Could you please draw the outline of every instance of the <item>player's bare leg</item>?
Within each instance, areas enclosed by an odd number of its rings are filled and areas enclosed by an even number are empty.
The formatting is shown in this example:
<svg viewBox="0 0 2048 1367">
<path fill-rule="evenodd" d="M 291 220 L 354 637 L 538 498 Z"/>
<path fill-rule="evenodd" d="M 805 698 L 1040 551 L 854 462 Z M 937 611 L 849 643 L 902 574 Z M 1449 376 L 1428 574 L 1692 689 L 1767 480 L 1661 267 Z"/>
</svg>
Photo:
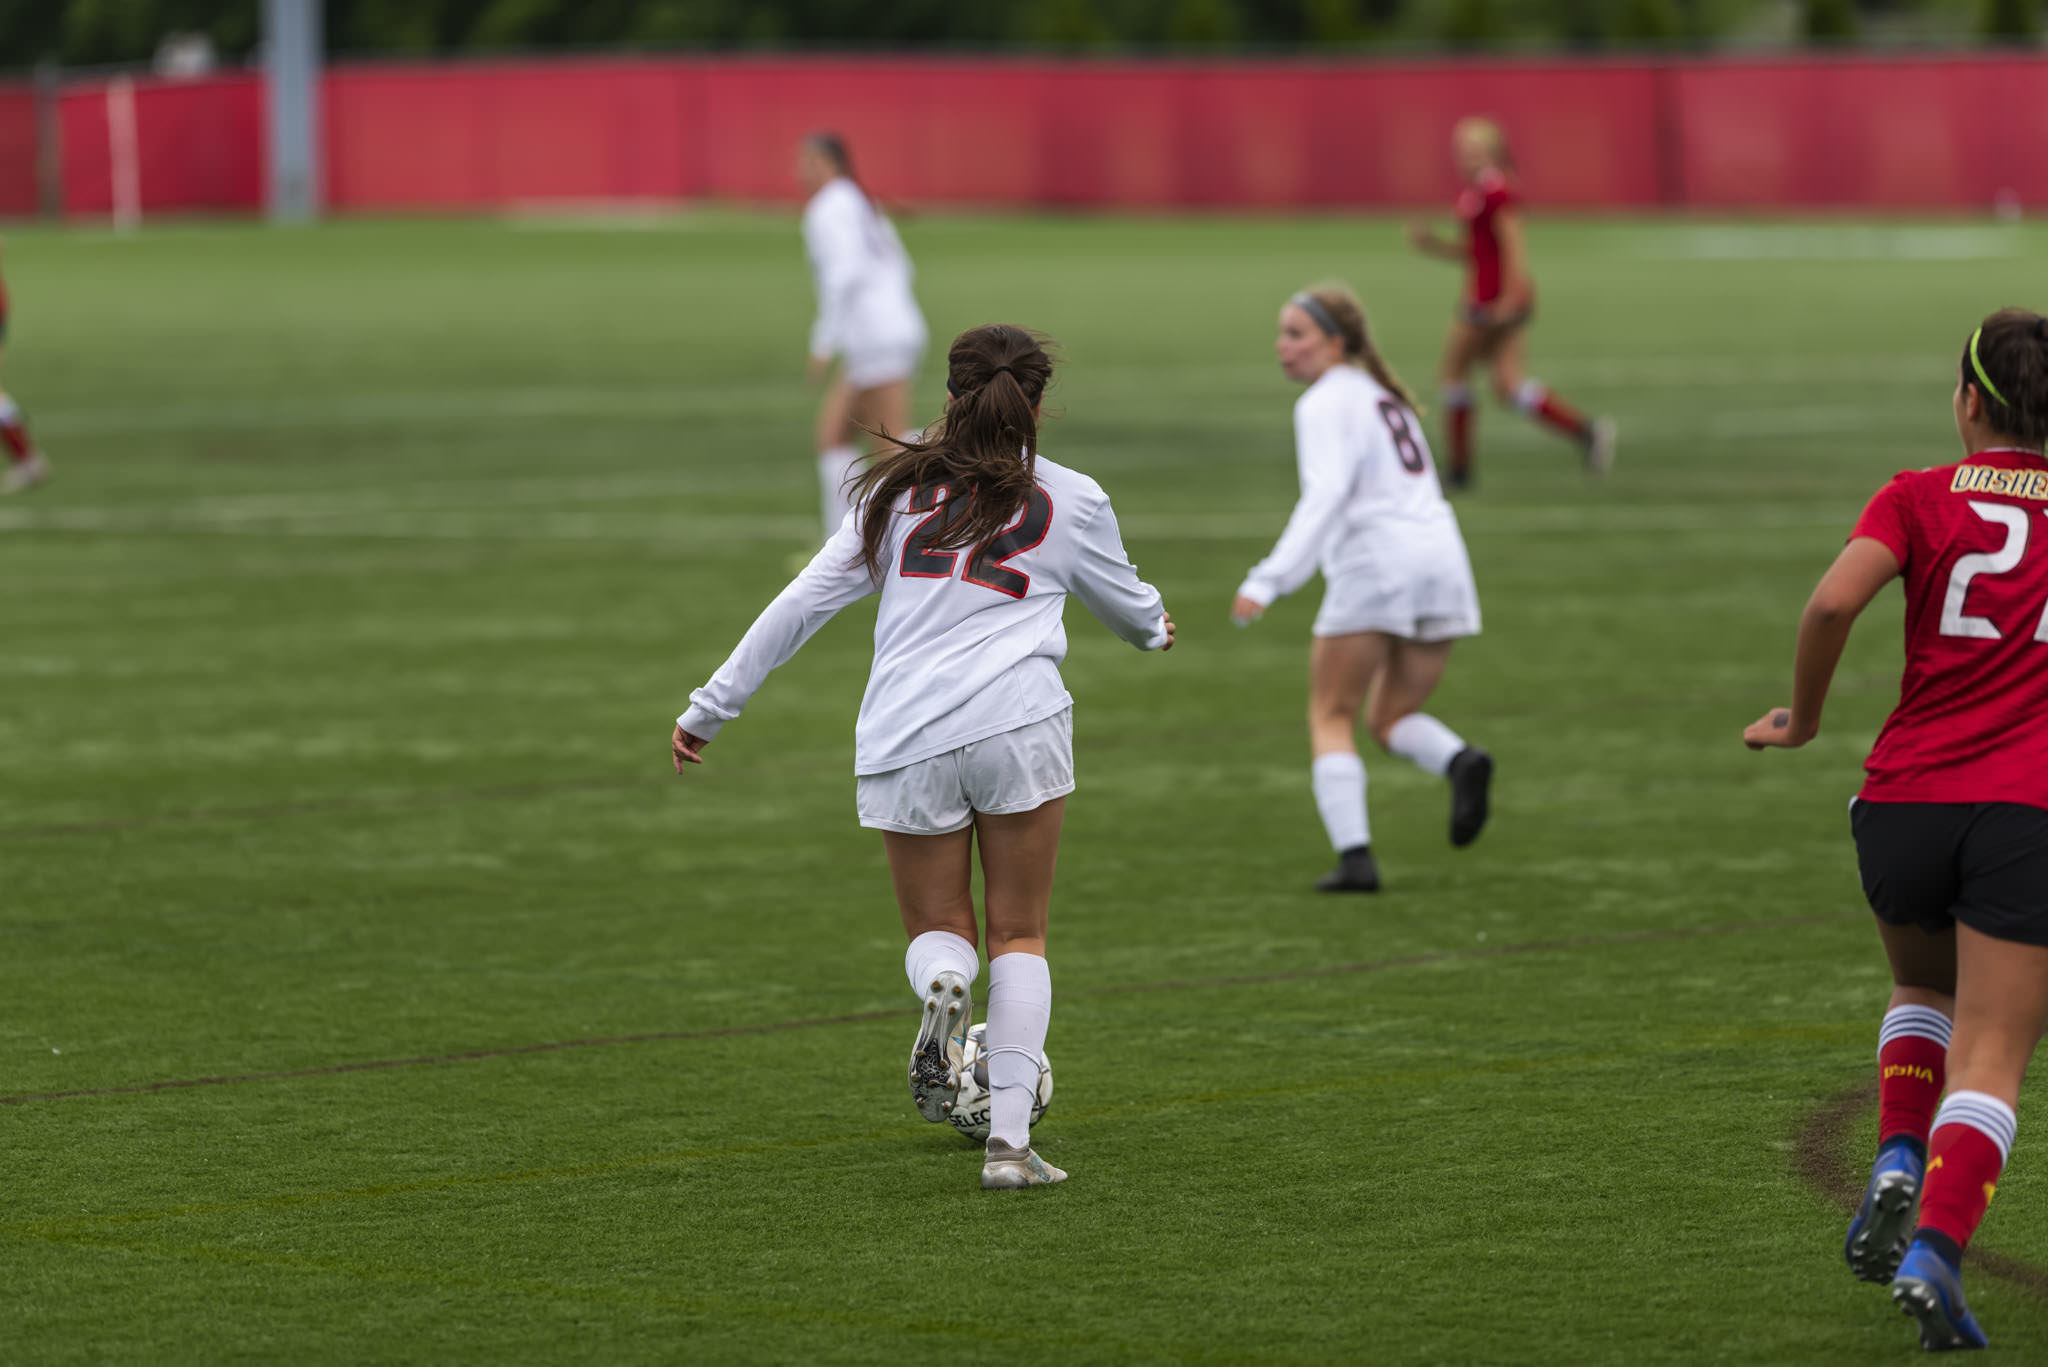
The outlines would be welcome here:
<svg viewBox="0 0 2048 1367">
<path fill-rule="evenodd" d="M 970 884 L 974 832 L 972 826 L 950 834 L 929 836 L 884 832 L 884 841 L 903 924 L 910 940 L 905 971 L 923 1007 L 907 1073 L 912 1100 L 927 1121 L 945 1121 L 959 1093 L 962 1052 L 972 1016 L 971 987 L 977 971 L 975 913 Z"/>
<path fill-rule="evenodd" d="M 1381 882 L 1371 849 L 1366 770 L 1356 748 L 1356 728 L 1375 679 L 1385 665 L 1391 639 L 1380 632 L 1313 638 L 1311 647 L 1308 718 L 1312 755 L 1312 789 L 1327 833 L 1339 858 L 1338 866 L 1315 885 L 1320 892 L 1377 892 Z"/>
<path fill-rule="evenodd" d="M 1615 455 L 1616 427 L 1611 419 L 1589 419 L 1526 373 L 1526 335 L 1520 324 L 1501 330 L 1488 348 L 1495 394 L 1503 404 L 1510 405 L 1581 446 L 1587 472 L 1602 476 L 1611 469 Z"/>
<path fill-rule="evenodd" d="M 978 814 L 990 978 L 985 1046 L 990 1087 L 990 1133 L 982 1176 L 984 1189 L 1009 1189 L 1053 1184 L 1066 1180 L 1067 1173 L 1045 1162 L 1030 1146 L 1029 1123 L 1040 1080 L 1051 1001 L 1051 984 L 1045 957 L 1050 901 L 1065 802 L 1062 796 L 1026 812 L 1002 815 Z"/>
<path fill-rule="evenodd" d="M 1451 789 L 1450 840 L 1455 847 L 1470 845 L 1487 823 L 1494 760 L 1486 750 L 1469 744 L 1441 720 L 1421 710 L 1439 683 L 1448 664 L 1454 641 L 1424 642 L 1389 637 L 1386 666 L 1377 675 L 1367 706 L 1367 726 L 1383 749 L 1449 781 Z"/>
<path fill-rule="evenodd" d="M 909 381 L 904 380 L 857 391 L 852 397 L 851 412 L 854 422 L 867 438 L 867 455 L 877 455 L 886 445 L 884 438 L 874 434 L 882 433 L 892 437 L 905 435 L 910 429 L 911 389 Z M 855 439 L 849 433 L 848 444 Z"/>
<path fill-rule="evenodd" d="M 1446 442 L 1449 464 L 1444 476 L 1446 486 L 1454 491 L 1470 488 L 1472 477 L 1475 407 L 1470 375 L 1479 354 L 1482 335 L 1479 329 L 1461 319 L 1454 319 L 1447 337 L 1440 369 L 1439 388 L 1446 415 Z"/>
</svg>

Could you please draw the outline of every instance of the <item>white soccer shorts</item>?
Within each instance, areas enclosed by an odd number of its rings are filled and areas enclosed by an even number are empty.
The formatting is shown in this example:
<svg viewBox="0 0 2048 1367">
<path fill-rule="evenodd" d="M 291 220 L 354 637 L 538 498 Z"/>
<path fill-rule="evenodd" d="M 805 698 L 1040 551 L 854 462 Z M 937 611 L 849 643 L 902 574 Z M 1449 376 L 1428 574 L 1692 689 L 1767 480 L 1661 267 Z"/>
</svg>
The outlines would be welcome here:
<svg viewBox="0 0 2048 1367">
<path fill-rule="evenodd" d="M 1316 638 L 1378 632 L 1407 640 L 1430 643 L 1477 635 L 1481 628 L 1479 602 L 1470 571 L 1464 566 L 1447 563 L 1393 577 L 1369 575 L 1342 575 L 1328 583 L 1311 632 Z"/>
<path fill-rule="evenodd" d="M 923 344 L 886 344 L 849 347 L 843 352 L 844 374 L 849 386 L 858 391 L 910 380 L 916 373 L 921 362 L 923 350 Z"/>
<path fill-rule="evenodd" d="M 915 835 L 945 835 L 969 827 L 977 813 L 999 815 L 1026 812 L 1073 791 L 1075 786 L 1072 747 L 1072 707 L 1044 720 L 998 734 L 902 768 L 857 778 L 857 809 L 862 827 Z"/>
</svg>

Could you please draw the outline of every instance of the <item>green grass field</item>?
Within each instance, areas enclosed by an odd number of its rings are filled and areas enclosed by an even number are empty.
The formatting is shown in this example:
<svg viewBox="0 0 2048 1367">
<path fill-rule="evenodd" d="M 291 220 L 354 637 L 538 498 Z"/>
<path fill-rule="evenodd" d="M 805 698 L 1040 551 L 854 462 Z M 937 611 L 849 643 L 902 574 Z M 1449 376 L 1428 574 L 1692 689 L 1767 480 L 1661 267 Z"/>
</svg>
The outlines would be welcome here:
<svg viewBox="0 0 2048 1367">
<path fill-rule="evenodd" d="M 6 248 L 15 315 L 5 373 L 58 465 L 49 487 L 0 507 L 1 1354 L 10 1362 L 176 1362 L 1859 1363 L 1914 1361 L 1912 1326 L 1841 1267 L 1839 1197 L 1875 1135 L 1867 1082 L 1887 980 L 1857 887 L 1843 806 L 1897 685 L 1899 595 L 1887 593 L 1852 643 L 1822 738 L 1799 755 L 1746 753 L 1740 727 L 1787 696 L 1795 615 L 1868 493 L 1898 468 L 1950 460 L 1953 355 L 1975 319 L 2041 279 L 2048 230 L 1954 226 L 1536 224 L 1535 372 L 1624 427 L 1617 477 L 1587 488 L 1565 448 L 1495 407 L 1482 416 L 1481 492 L 1459 505 L 1487 613 L 1433 709 L 1501 759 L 1494 827 L 1468 852 L 1447 848 L 1441 784 L 1369 754 L 1381 897 L 1333 902 L 1305 891 L 1329 858 L 1308 792 L 1302 698 L 1313 586 L 1243 633 L 1227 625 L 1229 594 L 1292 506 L 1291 389 L 1270 362 L 1271 316 L 1288 290 L 1330 274 L 1359 285 L 1397 369 L 1429 380 L 1455 275 L 1405 253 L 1392 221 L 1099 221 L 929 218 L 904 225 L 935 334 L 1002 319 L 1049 330 L 1068 356 L 1044 450 L 1099 477 L 1183 629 L 1171 656 L 1139 656 L 1072 612 L 1078 765 L 1054 915 L 1056 1103 L 1036 1137 L 1074 1179 L 1058 1191 L 984 1195 L 973 1148 L 914 1116 L 901 1077 L 914 1017 L 879 841 L 853 821 L 850 730 L 868 659 L 871 602 L 826 628 L 682 780 L 668 773 L 668 727 L 812 538 L 811 395 L 799 381 L 810 296 L 792 220 L 707 214 L 627 232 L 566 224 L 353 224 L 295 233 L 173 225 L 130 239 L 20 231 Z M 2011 1275 L 1972 1274 L 1972 1305 L 2009 1361 L 2048 1353 L 2048 1107 L 2033 1099 L 1981 1244 Z"/>
</svg>

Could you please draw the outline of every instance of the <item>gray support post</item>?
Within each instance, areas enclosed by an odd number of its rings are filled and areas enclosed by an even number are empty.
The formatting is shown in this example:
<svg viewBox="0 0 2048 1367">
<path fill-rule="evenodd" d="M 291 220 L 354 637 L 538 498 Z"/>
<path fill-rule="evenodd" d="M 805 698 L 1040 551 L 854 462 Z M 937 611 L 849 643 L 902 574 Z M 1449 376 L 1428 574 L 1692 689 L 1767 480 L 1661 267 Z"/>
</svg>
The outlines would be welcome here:
<svg viewBox="0 0 2048 1367">
<path fill-rule="evenodd" d="M 319 99 L 323 47 L 321 0 L 264 0 L 264 38 L 268 123 L 268 210 L 273 222 L 306 222 L 320 214 Z"/>
<path fill-rule="evenodd" d="M 63 214 L 59 105 L 61 86 L 60 68 L 54 58 L 44 57 L 34 67 L 34 100 L 36 139 L 36 161 L 39 217 L 55 220 Z"/>
</svg>

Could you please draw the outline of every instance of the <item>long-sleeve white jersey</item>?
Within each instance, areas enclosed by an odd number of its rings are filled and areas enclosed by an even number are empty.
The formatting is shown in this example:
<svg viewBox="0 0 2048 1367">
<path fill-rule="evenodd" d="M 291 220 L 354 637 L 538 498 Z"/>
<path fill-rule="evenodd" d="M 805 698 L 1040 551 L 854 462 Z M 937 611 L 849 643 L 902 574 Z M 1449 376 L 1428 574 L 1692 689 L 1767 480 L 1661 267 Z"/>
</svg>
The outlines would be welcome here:
<svg viewBox="0 0 2048 1367">
<path fill-rule="evenodd" d="M 1033 496 L 1008 529 L 978 548 L 932 552 L 926 542 L 943 522 L 953 492 L 944 486 L 919 489 L 901 499 L 881 556 L 882 574 L 874 579 L 860 562 L 859 509 L 850 514 L 816 557 L 764 611 L 710 681 L 695 691 L 678 725 L 706 741 L 740 713 L 762 682 L 841 608 L 879 591 L 874 661 L 856 725 L 856 774 L 884 773 L 1054 715 L 1072 705 L 1057 668 L 1068 648 L 1061 613 L 1070 592 L 1118 636 L 1142 650 L 1159 649 L 1168 642 L 1161 596 L 1130 564 L 1108 497 L 1094 479 L 1040 457 Z"/>
<path fill-rule="evenodd" d="M 1361 368 L 1339 363 L 1313 382 L 1297 401 L 1293 412 L 1301 495 L 1277 544 L 1248 574 L 1238 594 L 1264 605 L 1299 588 L 1321 567 L 1327 581 L 1351 574 L 1395 575 L 1411 558 L 1454 547 L 1460 560 L 1465 553 L 1455 516 L 1443 493 L 1417 416 Z"/>
<path fill-rule="evenodd" d="M 810 353 L 820 358 L 879 348 L 924 345 L 927 329 L 912 292 L 913 268 L 893 226 L 851 178 L 834 178 L 814 194 L 804 210 L 802 231 L 816 286 L 818 310 L 811 334 Z"/>
</svg>

